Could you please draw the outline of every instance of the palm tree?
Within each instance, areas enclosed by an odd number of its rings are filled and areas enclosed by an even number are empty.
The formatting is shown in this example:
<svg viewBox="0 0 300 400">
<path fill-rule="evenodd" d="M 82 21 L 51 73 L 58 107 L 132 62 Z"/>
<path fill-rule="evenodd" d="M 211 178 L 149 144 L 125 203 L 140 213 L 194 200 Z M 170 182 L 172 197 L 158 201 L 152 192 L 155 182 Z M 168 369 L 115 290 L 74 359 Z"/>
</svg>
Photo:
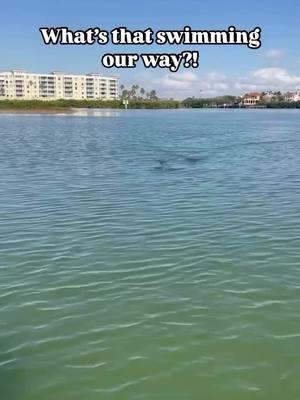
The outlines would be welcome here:
<svg viewBox="0 0 300 400">
<path fill-rule="evenodd" d="M 123 94 L 125 87 L 122 83 L 120 86 L 121 94 L 121 98 L 125 97 L 123 95 Z"/>
<path fill-rule="evenodd" d="M 142 97 L 143 97 L 145 93 L 145 89 L 143 87 L 141 88 L 140 89 L 140 93 Z"/>
<path fill-rule="evenodd" d="M 122 94 L 122 98 L 126 99 L 126 98 L 130 97 L 130 92 L 128 90 L 124 89 L 123 88 Z"/>
<path fill-rule="evenodd" d="M 153 100 L 157 99 L 156 91 L 155 90 L 151 90 L 149 94 L 150 99 Z"/>
<path fill-rule="evenodd" d="M 131 97 L 135 97 L 136 93 L 135 85 L 132 85 L 131 92 L 130 90 L 130 95 Z"/>
</svg>

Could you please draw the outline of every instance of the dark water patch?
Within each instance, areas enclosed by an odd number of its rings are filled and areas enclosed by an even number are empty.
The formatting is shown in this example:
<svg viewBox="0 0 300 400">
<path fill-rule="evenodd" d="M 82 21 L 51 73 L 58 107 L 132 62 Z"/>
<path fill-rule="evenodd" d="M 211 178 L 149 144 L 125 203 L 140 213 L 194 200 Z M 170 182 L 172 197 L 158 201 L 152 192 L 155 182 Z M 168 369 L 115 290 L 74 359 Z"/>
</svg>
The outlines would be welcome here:
<svg viewBox="0 0 300 400">
<path fill-rule="evenodd" d="M 188 162 L 189 163 L 194 164 L 205 160 L 205 157 L 201 156 L 184 156 L 184 160 Z"/>
</svg>

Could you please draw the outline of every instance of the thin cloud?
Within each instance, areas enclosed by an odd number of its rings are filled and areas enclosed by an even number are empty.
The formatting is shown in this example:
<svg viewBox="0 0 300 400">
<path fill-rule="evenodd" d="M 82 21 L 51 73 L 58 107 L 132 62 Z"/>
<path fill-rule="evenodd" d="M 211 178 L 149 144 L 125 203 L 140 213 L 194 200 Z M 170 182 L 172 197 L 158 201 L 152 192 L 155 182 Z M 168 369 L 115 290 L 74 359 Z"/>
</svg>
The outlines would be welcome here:
<svg viewBox="0 0 300 400">
<path fill-rule="evenodd" d="M 270 67 L 272 68 L 265 68 L 257 70 L 253 74 L 254 78 L 258 80 L 258 82 L 272 86 L 279 86 L 289 88 L 296 85 L 300 85 L 300 76 L 291 74 L 285 69 L 281 68 Z"/>
<path fill-rule="evenodd" d="M 174 73 L 167 73 L 159 77 L 148 71 L 146 77 L 143 73 L 143 82 L 147 81 L 147 87 L 155 89 L 160 96 L 164 97 L 182 99 L 188 97 L 206 97 L 231 94 L 234 95 L 240 95 L 250 91 L 265 91 L 269 90 L 282 91 L 294 90 L 300 87 L 300 75 L 291 74 L 287 69 L 276 67 L 266 67 L 254 71 L 244 76 L 230 77 L 216 71 L 212 71 L 204 76 L 191 71 L 187 71 Z"/>
<path fill-rule="evenodd" d="M 281 64 L 284 59 L 285 55 L 284 51 L 280 49 L 269 49 L 265 54 L 265 56 L 269 64 L 272 66 Z"/>
</svg>

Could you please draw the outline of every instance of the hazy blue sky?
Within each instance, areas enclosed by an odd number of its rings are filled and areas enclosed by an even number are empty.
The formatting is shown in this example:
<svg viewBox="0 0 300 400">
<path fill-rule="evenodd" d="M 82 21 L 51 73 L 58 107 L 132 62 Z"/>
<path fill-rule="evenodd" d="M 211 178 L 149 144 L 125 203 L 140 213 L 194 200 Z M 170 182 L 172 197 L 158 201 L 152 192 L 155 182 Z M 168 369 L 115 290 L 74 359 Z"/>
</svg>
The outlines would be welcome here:
<svg viewBox="0 0 300 400">
<path fill-rule="evenodd" d="M 162 0 L 140 1 L 117 0 L 103 1 L 96 0 L 88 1 L 69 0 L 43 1 L 31 0 L 19 1 L 1 2 L 0 47 L 0 70 L 19 68 L 34 72 L 46 72 L 54 70 L 85 73 L 95 71 L 105 74 L 117 74 L 125 84 L 138 83 L 144 85 L 146 89 L 156 88 L 160 95 L 178 97 L 197 94 L 208 95 L 230 92 L 241 92 L 258 89 L 287 89 L 300 87 L 300 52 L 299 48 L 300 26 L 300 2 L 296 0 L 276 1 L 266 0 L 238 1 Z M 182 69 L 177 73 L 171 73 L 167 70 L 146 70 L 140 65 L 134 70 L 107 70 L 100 65 L 100 56 L 106 52 L 136 52 L 137 46 L 118 47 L 109 45 L 77 46 L 44 46 L 38 29 L 42 26 L 67 26 L 73 29 L 85 29 L 96 26 L 109 30 L 118 26 L 125 26 L 131 29 L 138 29 L 150 27 L 154 29 L 180 29 L 189 24 L 194 29 L 226 29 L 231 25 L 248 30 L 260 25 L 262 29 L 262 48 L 253 51 L 244 46 L 199 46 L 200 64 L 198 69 Z M 161 46 L 145 46 L 139 51 L 149 52 L 156 50 L 163 51 Z M 183 49 L 171 46 L 172 53 Z"/>
</svg>

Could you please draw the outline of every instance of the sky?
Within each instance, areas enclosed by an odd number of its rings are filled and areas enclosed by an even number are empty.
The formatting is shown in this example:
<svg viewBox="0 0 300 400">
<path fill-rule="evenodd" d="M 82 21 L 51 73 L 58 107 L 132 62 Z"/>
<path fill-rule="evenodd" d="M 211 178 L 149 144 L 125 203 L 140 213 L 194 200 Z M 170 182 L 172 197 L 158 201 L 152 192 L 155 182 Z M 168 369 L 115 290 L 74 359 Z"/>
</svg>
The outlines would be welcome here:
<svg viewBox="0 0 300 400">
<path fill-rule="evenodd" d="M 191 96 L 202 97 L 229 94 L 240 94 L 251 91 L 264 90 L 291 90 L 300 88 L 300 50 L 299 46 L 300 30 L 299 18 L 300 14 L 300 0 L 294 0 L 254 0 L 250 1 L 202 0 L 138 0 L 89 0 L 85 1 L 73 0 L 40 1 L 34 0 L 1 1 L 0 47 L 0 70 L 23 69 L 30 72 L 40 72 L 61 71 L 73 73 L 97 72 L 106 75 L 117 75 L 126 87 L 136 84 L 143 87 L 148 91 L 155 89 L 160 97 L 184 98 Z M 39 31 L 40 27 L 55 27 L 66 26 L 74 30 L 96 27 L 107 30 L 122 26 L 132 30 L 151 27 L 154 31 L 182 29 L 186 25 L 199 30 L 221 30 L 233 25 L 238 29 L 251 30 L 258 26 L 262 29 L 261 37 L 262 47 L 254 50 L 244 46 L 163 46 L 153 45 L 141 46 L 127 45 L 117 46 L 112 44 L 76 46 L 56 45 L 45 46 Z M 104 53 L 165 52 L 179 52 L 192 49 L 200 51 L 199 68 L 182 68 L 174 74 L 167 69 L 146 69 L 140 62 L 135 69 L 107 69 L 102 66 L 100 60 Z"/>
</svg>

